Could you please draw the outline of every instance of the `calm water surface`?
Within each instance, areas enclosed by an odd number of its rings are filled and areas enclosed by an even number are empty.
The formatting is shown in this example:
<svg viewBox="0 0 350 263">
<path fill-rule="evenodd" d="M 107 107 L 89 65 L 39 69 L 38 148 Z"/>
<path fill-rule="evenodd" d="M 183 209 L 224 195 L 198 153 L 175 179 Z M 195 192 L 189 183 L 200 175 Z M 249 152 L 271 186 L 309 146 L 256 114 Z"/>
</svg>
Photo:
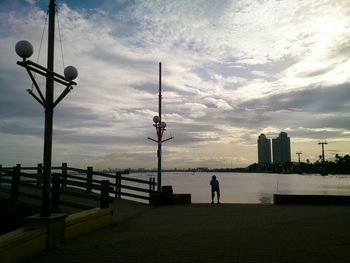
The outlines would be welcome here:
<svg viewBox="0 0 350 263">
<path fill-rule="evenodd" d="M 221 199 L 221 203 L 273 203 L 273 193 L 323 194 L 324 195 L 331 195 L 335 194 L 342 195 L 350 195 L 350 175 L 331 175 L 327 176 L 313 175 L 285 174 L 242 173 L 215 173 L 220 183 Z M 164 172 L 162 175 L 162 185 L 172 185 L 174 193 L 188 193 L 192 194 L 192 203 L 207 203 L 211 201 L 211 196 L 209 184 L 211 177 L 214 173 L 165 172 Z M 133 173 L 128 176 L 147 179 L 150 175 Z"/>
</svg>

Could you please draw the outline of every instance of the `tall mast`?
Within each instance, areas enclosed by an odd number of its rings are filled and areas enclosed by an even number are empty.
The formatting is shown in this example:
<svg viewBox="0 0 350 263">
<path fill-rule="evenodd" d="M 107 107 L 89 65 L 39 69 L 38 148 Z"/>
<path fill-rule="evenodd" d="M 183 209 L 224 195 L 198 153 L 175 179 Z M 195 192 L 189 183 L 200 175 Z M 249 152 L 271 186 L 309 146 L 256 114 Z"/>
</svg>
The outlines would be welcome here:
<svg viewBox="0 0 350 263">
<path fill-rule="evenodd" d="M 161 62 L 159 62 L 159 100 L 158 111 L 158 115 L 160 120 L 160 124 L 162 120 L 162 98 L 161 91 L 162 93 L 161 84 Z M 163 137 L 158 135 L 158 139 L 159 143 L 161 142 L 162 138 Z"/>
<path fill-rule="evenodd" d="M 158 114 L 159 118 L 158 131 L 157 130 L 158 136 L 158 148 L 157 152 L 158 162 L 157 177 L 158 191 L 162 190 L 161 189 L 162 183 L 161 177 L 162 169 L 162 160 L 161 162 L 162 156 L 162 137 L 164 129 L 162 126 L 161 109 L 161 97 L 162 99 L 161 90 L 161 62 L 159 62 L 159 97 Z"/>
<path fill-rule="evenodd" d="M 157 140 L 148 137 L 148 139 L 157 143 L 158 144 L 157 155 L 158 165 L 157 163 L 158 168 L 157 171 L 157 181 L 158 191 L 162 190 L 161 189 L 161 173 L 162 167 L 161 169 L 162 149 L 162 143 L 166 141 L 171 140 L 173 137 L 163 140 L 162 137 L 166 127 L 166 123 L 162 121 L 162 96 L 161 91 L 162 93 L 161 84 L 161 62 L 159 62 L 159 85 L 158 106 L 158 116 L 154 116 L 153 119 L 154 124 L 152 125 L 155 127 L 157 135 Z"/>
</svg>

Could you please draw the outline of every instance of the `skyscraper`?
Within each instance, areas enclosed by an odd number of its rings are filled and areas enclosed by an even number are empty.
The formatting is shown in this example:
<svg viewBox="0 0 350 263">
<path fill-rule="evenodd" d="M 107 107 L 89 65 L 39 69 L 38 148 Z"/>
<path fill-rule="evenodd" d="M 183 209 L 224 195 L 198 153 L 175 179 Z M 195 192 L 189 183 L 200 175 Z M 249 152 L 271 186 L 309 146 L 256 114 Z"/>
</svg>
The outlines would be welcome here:
<svg viewBox="0 0 350 263">
<path fill-rule="evenodd" d="M 291 162 L 291 160 L 290 139 L 285 132 L 281 132 L 277 138 L 273 139 L 272 138 L 273 158 L 273 163 L 276 164 L 282 164 L 287 162 Z"/>
<path fill-rule="evenodd" d="M 271 143 L 269 138 L 268 140 L 264 134 L 261 134 L 258 138 L 258 163 L 261 164 L 271 164 Z"/>
</svg>

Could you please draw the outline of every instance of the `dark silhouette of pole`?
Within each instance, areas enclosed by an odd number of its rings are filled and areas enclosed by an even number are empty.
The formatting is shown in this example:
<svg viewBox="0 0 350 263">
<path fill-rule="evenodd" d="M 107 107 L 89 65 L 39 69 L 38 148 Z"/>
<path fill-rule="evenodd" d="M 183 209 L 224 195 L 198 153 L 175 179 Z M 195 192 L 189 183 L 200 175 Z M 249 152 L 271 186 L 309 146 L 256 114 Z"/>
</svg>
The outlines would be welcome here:
<svg viewBox="0 0 350 263">
<path fill-rule="evenodd" d="M 324 145 L 329 143 L 325 142 L 327 141 L 321 142 L 321 140 L 318 144 L 322 146 L 322 169 L 321 174 L 324 175 L 326 174 L 325 169 L 325 162 L 324 149 Z"/>
<path fill-rule="evenodd" d="M 296 153 L 298 156 L 298 162 L 300 166 L 300 155 L 303 153 L 301 152 L 296 152 Z"/>
<path fill-rule="evenodd" d="M 161 172 L 162 166 L 161 168 L 162 150 L 162 139 L 163 131 L 161 126 L 162 125 L 158 125 L 157 129 L 158 145 L 157 155 L 158 161 L 157 178 L 158 188 L 158 192 L 161 188 L 162 183 L 161 180 Z M 161 124 L 162 122 L 162 98 L 161 91 L 162 93 L 161 86 L 161 62 L 159 62 L 159 96 L 158 94 L 159 100 L 158 110 L 159 122 Z"/>
<path fill-rule="evenodd" d="M 55 29 L 55 17 L 56 7 L 55 0 L 50 0 L 49 7 L 48 43 L 47 64 L 46 68 L 27 59 L 33 54 L 33 48 L 29 41 L 24 40 L 20 41 L 16 44 L 16 53 L 24 60 L 20 61 L 17 61 L 17 64 L 27 69 L 27 71 L 33 83 L 38 95 L 35 94 L 31 88 L 27 90 L 32 97 L 44 107 L 45 111 L 44 143 L 43 156 L 42 192 L 41 209 L 41 217 L 50 217 L 50 197 L 51 175 L 52 151 L 52 141 L 53 119 L 53 115 L 54 109 L 58 104 L 73 88 L 72 86 L 78 84 L 72 80 L 78 76 L 78 72 L 75 67 L 69 66 L 64 69 L 64 76 L 54 72 L 54 51 Z M 46 78 L 46 91 L 44 96 L 40 89 L 38 84 L 35 79 L 32 72 L 42 75 Z M 56 81 L 66 87 L 56 100 L 54 102 L 54 82 Z"/>
<path fill-rule="evenodd" d="M 301 175 L 301 168 L 300 155 L 303 153 L 301 152 L 296 152 L 296 153 L 298 156 L 299 172 Z"/>
<path fill-rule="evenodd" d="M 169 139 L 162 140 L 162 137 L 165 130 L 166 124 L 165 122 L 162 122 L 162 95 L 161 80 L 162 82 L 161 75 L 162 71 L 161 70 L 161 62 L 159 62 L 159 84 L 158 105 L 158 116 L 154 116 L 153 119 L 154 123 L 153 125 L 156 129 L 157 136 L 157 140 L 148 137 L 148 139 L 153 141 L 157 143 L 158 144 L 157 155 L 157 189 L 159 191 L 161 190 L 162 182 L 161 176 L 162 172 L 161 162 L 162 160 L 162 143 L 166 141 L 170 140 L 174 137 L 167 138 Z"/>
<path fill-rule="evenodd" d="M 55 0 L 50 0 L 49 9 L 48 43 L 47 64 L 46 90 L 45 113 L 44 145 L 43 162 L 42 199 L 41 216 L 46 217 L 50 216 L 50 189 L 51 173 L 52 151 L 52 138 L 53 116 L 53 108 L 54 86 L 54 74 L 53 76 L 54 68 L 54 48 L 55 26 Z"/>
</svg>

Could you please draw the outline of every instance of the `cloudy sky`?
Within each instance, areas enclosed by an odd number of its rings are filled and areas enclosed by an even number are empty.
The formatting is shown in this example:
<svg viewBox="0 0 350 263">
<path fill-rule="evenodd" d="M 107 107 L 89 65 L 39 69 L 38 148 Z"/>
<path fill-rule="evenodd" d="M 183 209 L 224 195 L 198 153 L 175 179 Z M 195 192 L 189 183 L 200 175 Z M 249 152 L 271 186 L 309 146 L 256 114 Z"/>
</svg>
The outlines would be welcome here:
<svg viewBox="0 0 350 263">
<path fill-rule="evenodd" d="M 140 1 L 118 0 L 80 1 L 56 0 L 61 39 L 56 26 L 55 72 L 63 73 L 63 66 L 74 65 L 79 69 L 78 86 L 54 109 L 53 164 L 68 162 L 71 166 L 82 167 L 90 165 L 100 168 L 156 167 L 156 144 L 145 138 L 156 136 L 151 117 L 157 114 L 158 63 L 162 61 L 164 114 L 163 118 L 167 123 L 166 136 L 176 137 L 163 145 L 163 167 L 242 167 L 257 161 L 257 137 L 262 132 L 272 139 L 281 131 L 286 131 L 291 138 L 292 159 L 297 160 L 296 151 L 302 151 L 302 160 L 316 161 L 321 151 L 319 140 L 327 140 L 326 158 L 333 158 L 336 153 L 342 155 L 350 152 L 350 0 L 217 0 Z M 33 165 L 42 162 L 44 114 L 42 107 L 25 91 L 32 85 L 26 70 L 15 64 L 18 58 L 14 50 L 16 42 L 23 39 L 29 40 L 35 48 L 32 60 L 46 66 L 47 28 L 45 24 L 48 1 L 38 0 L 0 0 L 0 162 L 4 165 L 24 164 Z M 63 89 L 57 83 L 55 87 L 56 97 Z M 44 29 L 44 40 L 39 54 L 40 40 Z M 44 89 L 45 81 L 37 76 L 40 86 Z"/>
</svg>

